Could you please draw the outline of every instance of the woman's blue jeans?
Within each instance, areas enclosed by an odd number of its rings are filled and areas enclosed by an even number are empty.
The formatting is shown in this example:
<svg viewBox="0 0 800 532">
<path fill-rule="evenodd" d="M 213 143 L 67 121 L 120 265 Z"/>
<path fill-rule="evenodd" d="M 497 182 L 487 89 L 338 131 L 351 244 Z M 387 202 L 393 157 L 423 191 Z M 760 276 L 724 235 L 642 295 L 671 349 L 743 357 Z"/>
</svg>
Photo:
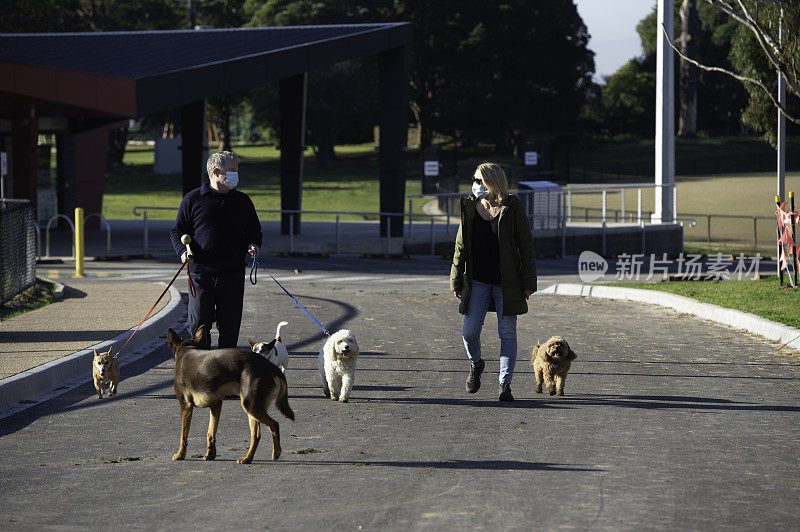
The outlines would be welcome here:
<svg viewBox="0 0 800 532">
<path fill-rule="evenodd" d="M 511 383 L 517 355 L 517 336 L 516 331 L 517 315 L 502 316 L 503 302 L 501 285 L 489 285 L 481 282 L 473 281 L 466 314 L 463 321 L 462 337 L 469 360 L 474 363 L 481 359 L 480 335 L 491 300 L 494 300 L 498 323 L 498 331 L 501 342 L 500 355 L 500 383 Z"/>
</svg>

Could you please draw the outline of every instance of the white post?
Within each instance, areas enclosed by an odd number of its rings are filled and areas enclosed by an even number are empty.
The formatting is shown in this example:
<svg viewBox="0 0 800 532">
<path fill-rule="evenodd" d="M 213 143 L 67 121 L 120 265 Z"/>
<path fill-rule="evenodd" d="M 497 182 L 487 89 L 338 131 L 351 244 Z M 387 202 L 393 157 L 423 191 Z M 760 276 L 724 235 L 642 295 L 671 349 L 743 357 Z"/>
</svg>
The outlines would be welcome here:
<svg viewBox="0 0 800 532">
<path fill-rule="evenodd" d="M 568 222 L 572 223 L 571 222 L 572 208 L 572 191 L 568 189 L 567 194 L 568 201 L 567 208 Z"/>
<path fill-rule="evenodd" d="M 778 109 L 777 138 L 777 195 L 781 197 L 782 201 L 786 199 L 785 188 L 785 162 L 786 140 L 786 126 L 784 114 Z M 786 106 L 786 81 L 783 75 L 779 71 L 778 76 L 778 100 L 781 105 Z M 783 32 L 783 9 L 781 9 L 779 31 L 779 44 L 782 44 Z"/>
<path fill-rule="evenodd" d="M 602 194 L 602 220 L 604 224 L 606 222 L 607 212 L 607 191 L 603 189 Z"/>
<path fill-rule="evenodd" d="M 675 183 L 671 188 L 672 188 L 673 195 L 673 199 L 672 212 L 673 220 L 674 222 L 677 218 L 677 187 Z"/>
<path fill-rule="evenodd" d="M 625 187 L 621 188 L 621 221 L 625 223 L 626 210 L 625 205 L 626 201 Z"/>
<path fill-rule="evenodd" d="M 638 189 L 637 190 L 637 218 L 641 223 L 642 219 L 642 189 L 640 188 Z"/>
<path fill-rule="evenodd" d="M 671 215 L 673 202 L 672 196 L 675 178 L 674 170 L 674 56 L 666 35 L 672 40 L 674 32 L 674 4 L 672 0 L 658 0 L 657 13 L 657 61 L 656 74 L 657 78 L 656 97 L 655 166 L 655 211 L 652 217 L 653 223 L 673 222 Z"/>
</svg>

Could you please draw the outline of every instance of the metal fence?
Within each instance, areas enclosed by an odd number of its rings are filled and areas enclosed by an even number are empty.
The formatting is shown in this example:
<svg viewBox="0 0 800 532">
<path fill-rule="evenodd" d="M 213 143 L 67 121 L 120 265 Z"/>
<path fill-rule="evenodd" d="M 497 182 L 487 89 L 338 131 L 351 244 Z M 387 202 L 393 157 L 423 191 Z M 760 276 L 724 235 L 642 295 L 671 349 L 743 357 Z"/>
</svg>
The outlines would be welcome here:
<svg viewBox="0 0 800 532">
<path fill-rule="evenodd" d="M 406 237 L 412 237 L 413 227 L 421 226 L 428 221 L 430 238 L 430 253 L 434 255 L 435 243 L 434 223 L 441 225 L 441 215 L 435 214 L 359 211 L 294 210 L 278 209 L 269 210 L 256 209 L 256 213 L 263 214 L 288 215 L 326 215 L 334 225 L 336 254 L 340 254 L 343 236 L 341 230 L 342 216 L 357 216 L 375 218 L 376 222 L 381 218 L 385 220 L 386 228 L 385 236 L 381 237 L 385 244 L 385 250 L 388 255 L 390 251 L 392 238 L 400 238 L 390 236 L 395 223 L 405 227 L 405 219 L 408 219 Z M 177 207 L 136 206 L 131 210 L 135 216 L 142 216 L 143 244 L 144 253 L 149 253 L 149 243 L 148 212 L 155 211 L 178 211 Z M 295 243 L 294 216 L 289 216 L 288 252 L 293 253 Z M 444 233 L 449 237 L 450 233 L 450 220 L 448 215 Z"/>
<path fill-rule="evenodd" d="M 2 199 L 0 203 L 0 304 L 4 303 L 35 283 L 36 263 L 36 230 L 33 204 L 27 200 L 14 200 Z"/>
<path fill-rule="evenodd" d="M 679 218 L 692 218 L 698 220 L 697 224 L 686 228 L 684 234 L 684 241 L 695 244 L 703 244 L 710 249 L 726 245 L 744 247 L 754 250 L 770 250 L 775 247 L 776 233 L 776 216 L 733 215 L 725 214 L 691 213 L 678 213 Z M 622 211 L 618 209 L 608 209 L 603 217 L 610 222 L 633 222 L 638 221 L 631 211 Z M 590 221 L 596 213 L 603 212 L 602 208 L 592 207 L 573 207 L 571 219 L 575 221 Z M 642 217 L 649 220 L 654 211 L 642 211 Z"/>
</svg>

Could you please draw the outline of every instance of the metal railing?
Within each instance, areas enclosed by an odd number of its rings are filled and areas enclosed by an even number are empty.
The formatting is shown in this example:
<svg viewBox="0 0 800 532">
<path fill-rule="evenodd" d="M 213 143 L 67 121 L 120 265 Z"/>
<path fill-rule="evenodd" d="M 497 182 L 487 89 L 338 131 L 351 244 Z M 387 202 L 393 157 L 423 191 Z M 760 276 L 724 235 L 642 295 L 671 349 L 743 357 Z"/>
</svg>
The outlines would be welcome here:
<svg viewBox="0 0 800 532">
<path fill-rule="evenodd" d="M 272 210 L 257 209 L 256 213 L 297 215 L 312 214 L 322 214 L 334 217 L 335 229 L 336 253 L 341 255 L 341 217 L 345 215 L 377 217 L 386 217 L 387 228 L 385 239 L 386 254 L 390 254 L 391 244 L 391 238 L 403 238 L 401 237 L 390 237 L 393 224 L 392 220 L 400 219 L 399 223 L 405 223 L 405 218 L 409 217 L 409 227 L 413 218 L 425 218 L 430 220 L 431 255 L 435 254 L 435 222 L 442 216 L 433 214 L 413 213 L 374 212 L 364 211 L 334 211 L 312 210 L 282 210 L 278 209 Z M 161 207 L 135 206 L 132 213 L 136 216 L 142 216 L 143 222 L 143 244 L 145 253 L 149 253 L 148 211 L 177 211 L 178 207 Z M 295 242 L 294 216 L 289 216 L 289 252 L 293 254 Z M 445 233 L 449 236 L 449 222 Z M 411 237 L 410 230 L 407 236 Z"/>
<path fill-rule="evenodd" d="M 637 198 L 636 216 L 635 220 L 639 222 L 643 220 L 642 202 L 643 190 L 653 189 L 654 195 L 659 188 L 672 188 L 672 218 L 677 220 L 677 188 L 675 184 L 661 185 L 650 183 L 610 184 L 596 183 L 598 184 L 569 184 L 564 187 L 563 192 L 566 197 L 566 208 L 567 220 L 571 222 L 573 206 L 573 194 L 601 194 L 601 210 L 603 219 L 607 218 L 608 204 L 608 195 L 618 193 L 620 197 L 620 210 L 622 219 L 626 218 L 626 190 L 636 190 Z"/>
<path fill-rule="evenodd" d="M 601 219 L 607 220 L 609 194 L 620 193 L 620 200 L 622 217 L 626 217 L 626 190 L 636 190 L 637 195 L 636 222 L 643 221 L 642 200 L 643 190 L 651 189 L 668 188 L 672 189 L 672 218 L 677 220 L 677 189 L 675 184 L 661 185 L 649 183 L 610 184 L 597 183 L 595 184 L 569 184 L 559 189 L 538 190 L 532 189 L 519 189 L 510 191 L 522 197 L 534 195 L 546 195 L 545 207 L 547 211 L 542 214 L 534 213 L 535 218 L 557 219 L 559 226 L 564 220 L 568 223 L 572 222 L 573 200 L 573 195 L 586 194 L 601 194 Z M 431 193 L 411 195 L 407 196 L 409 200 L 409 212 L 413 212 L 413 199 L 422 198 L 445 198 L 462 197 L 465 193 Z M 563 219 L 560 214 L 554 215 L 550 212 L 551 206 L 551 197 L 555 194 L 559 195 L 558 203 L 562 204 Z M 450 215 L 450 201 L 445 201 L 446 212 L 439 216 L 445 216 L 449 227 Z M 536 220 L 531 219 L 532 224 L 536 225 Z M 650 220 L 649 215 L 646 220 Z"/>
<path fill-rule="evenodd" d="M 752 244 L 755 249 L 759 244 L 758 229 L 758 221 L 775 223 L 777 219 L 773 216 L 764 216 L 698 213 L 678 213 L 678 217 L 684 217 L 698 219 L 705 219 L 706 223 L 704 225 L 706 229 L 704 241 L 711 248 L 712 242 L 735 241 L 749 244 L 750 240 L 746 238 L 726 239 L 712 237 L 712 219 L 752 221 Z M 625 212 L 618 209 L 612 209 L 607 212 L 607 218 L 614 222 L 630 222 L 637 221 L 632 217 L 628 217 Z M 573 219 L 589 221 L 590 217 L 588 213 L 602 210 L 600 208 L 592 207 L 580 207 L 575 210 L 584 212 L 584 215 L 573 214 Z M 761 243 L 772 244 L 772 234 L 768 237 L 764 237 Z M 652 211 L 646 211 L 641 214 L 646 215 L 643 219 L 650 219 L 653 213 Z M 775 229 L 772 226 L 770 230 Z"/>
<path fill-rule="evenodd" d="M 59 218 L 66 220 L 73 234 L 71 256 L 75 258 L 75 242 L 74 238 L 75 232 L 75 226 L 72 219 L 64 214 L 56 214 L 49 219 L 46 225 L 45 234 L 46 247 L 45 248 L 45 258 L 50 258 L 50 228 L 53 222 Z M 101 213 L 92 213 L 84 217 L 84 223 L 93 217 L 99 217 L 101 226 L 104 224 L 106 228 L 106 253 L 110 255 L 111 243 L 111 228 L 107 219 Z M 37 253 L 41 257 L 40 244 L 40 237 L 41 231 L 37 223 L 36 228 L 39 239 Z"/>
<path fill-rule="evenodd" d="M 48 258 L 50 257 L 50 227 L 53 222 L 57 219 L 61 218 L 65 220 L 69 226 L 73 234 L 72 243 L 72 249 L 71 254 L 74 258 L 75 254 L 75 245 L 74 241 L 75 227 L 73 221 L 67 215 L 63 214 L 56 214 L 48 220 L 46 227 L 46 250 L 45 257 Z"/>
<path fill-rule="evenodd" d="M 436 242 L 434 229 L 436 220 L 442 218 L 443 215 L 418 213 L 396 213 L 380 212 L 346 211 L 296 210 L 262 210 L 256 209 L 256 213 L 297 215 L 310 214 L 323 214 L 335 216 L 336 254 L 341 254 L 341 235 L 340 224 L 342 215 L 373 216 L 380 217 L 385 215 L 387 224 L 385 240 L 386 254 L 390 254 L 391 249 L 390 244 L 392 238 L 404 238 L 402 237 L 391 237 L 392 220 L 400 218 L 400 223 L 404 223 L 404 218 L 409 217 L 409 227 L 413 218 L 427 218 L 430 223 L 430 255 L 435 255 L 435 246 Z M 177 208 L 169 207 L 155 207 L 137 206 L 132 209 L 135 216 L 143 216 L 144 245 L 147 246 L 148 239 L 147 214 L 148 210 L 177 210 Z M 567 224 L 562 222 L 564 218 L 563 213 L 556 215 L 547 215 L 546 217 L 560 219 L 562 257 L 566 254 L 566 236 Z M 602 253 L 606 253 L 607 220 L 600 216 L 587 216 L 585 218 L 599 221 L 601 225 L 602 243 Z M 289 252 L 294 254 L 294 216 L 289 216 Z M 644 253 L 647 223 L 642 219 L 639 224 L 641 231 L 641 245 Z M 688 223 L 690 228 L 697 225 L 696 220 L 691 218 L 676 218 L 675 221 L 681 224 Z M 447 236 L 449 236 L 449 227 L 450 223 L 448 218 L 447 223 Z"/>
<path fill-rule="evenodd" d="M 102 214 L 98 213 L 92 213 L 84 216 L 84 226 L 87 220 L 93 217 L 97 217 L 100 219 L 101 225 L 105 224 L 106 228 L 106 254 L 110 256 L 111 244 L 111 229 L 110 225 L 107 220 Z"/>
</svg>

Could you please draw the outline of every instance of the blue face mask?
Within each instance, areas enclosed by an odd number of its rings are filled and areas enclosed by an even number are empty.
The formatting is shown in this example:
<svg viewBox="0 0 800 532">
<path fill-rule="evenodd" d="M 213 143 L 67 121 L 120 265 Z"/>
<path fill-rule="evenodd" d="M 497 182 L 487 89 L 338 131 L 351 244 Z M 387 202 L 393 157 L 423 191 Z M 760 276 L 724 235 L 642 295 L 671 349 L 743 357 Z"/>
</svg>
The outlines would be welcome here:
<svg viewBox="0 0 800 532">
<path fill-rule="evenodd" d="M 238 172 L 234 171 L 225 171 L 226 179 L 220 182 L 230 189 L 235 188 L 238 184 L 239 179 Z"/>
<path fill-rule="evenodd" d="M 472 192 L 475 197 L 479 199 L 485 197 L 488 192 L 486 188 L 482 183 L 478 183 L 474 182 L 472 186 Z"/>
</svg>

